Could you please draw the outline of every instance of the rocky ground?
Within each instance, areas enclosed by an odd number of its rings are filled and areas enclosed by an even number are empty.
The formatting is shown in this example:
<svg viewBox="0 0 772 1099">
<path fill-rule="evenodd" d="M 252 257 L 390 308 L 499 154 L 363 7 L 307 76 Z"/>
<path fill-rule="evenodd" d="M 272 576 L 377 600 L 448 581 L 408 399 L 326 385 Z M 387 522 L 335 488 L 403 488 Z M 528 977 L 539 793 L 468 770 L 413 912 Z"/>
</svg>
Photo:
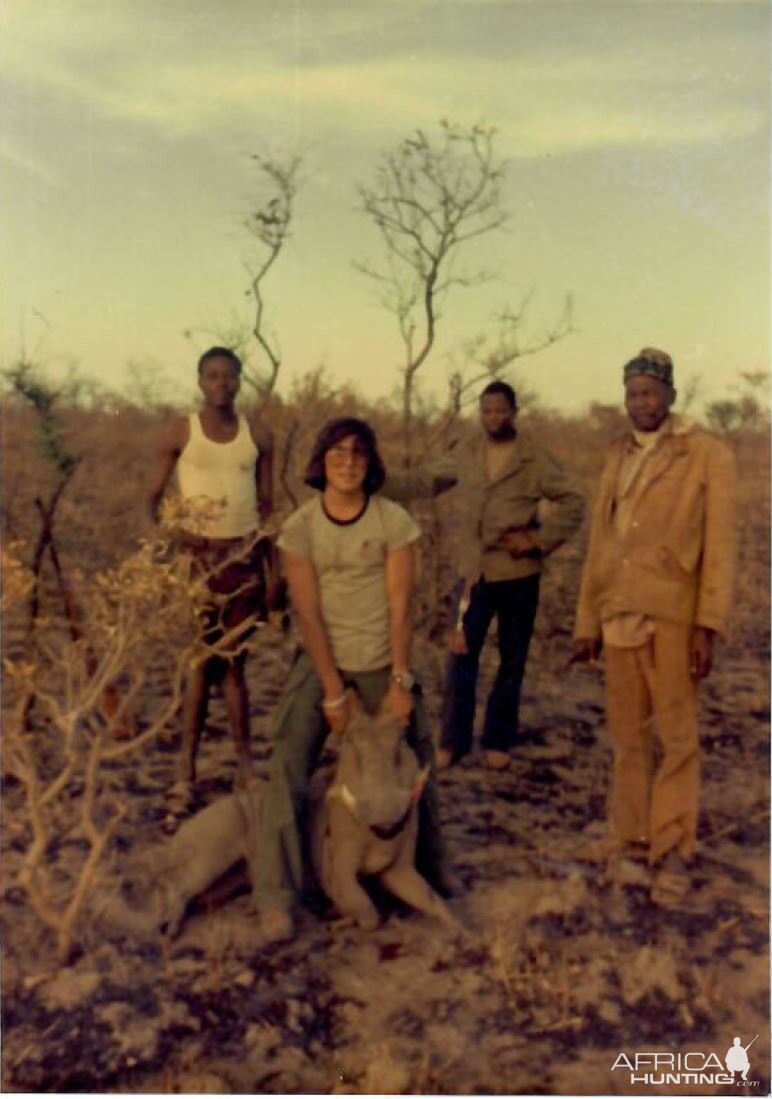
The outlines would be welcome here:
<svg viewBox="0 0 772 1099">
<path fill-rule="evenodd" d="M 526 684 L 520 741 L 508 773 L 488 774 L 475 754 L 440 779 L 444 827 L 465 895 L 451 903 L 472 929 L 468 942 L 454 942 L 428 920 L 385 903 L 382 927 L 370 935 L 345 924 L 319 902 L 303 913 L 295 942 L 266 951 L 255 950 L 247 894 L 197 908 L 175 942 L 111 942 L 87 933 L 72 965 L 60 968 L 13 880 L 24 838 L 19 789 L 9 784 L 3 801 L 4 925 L 3 1086 L 8 1091 L 558 1094 L 631 1094 L 629 1073 L 611 1068 L 621 1051 L 715 1051 L 722 1059 L 736 1034 L 745 1042 L 759 1034 L 750 1056 L 754 1095 L 769 1091 L 768 882 L 768 678 L 765 659 L 726 652 L 703 692 L 704 794 L 693 896 L 679 912 L 654 908 L 648 900 L 646 868 L 628 861 L 612 872 L 576 857 L 583 843 L 600 832 L 609 762 L 598 673 L 566 667 L 564 651 L 545 661 L 536 649 Z M 131 801 L 113 856 L 113 868 L 131 850 L 158 838 L 174 751 L 172 736 L 113 774 Z M 280 691 L 292 650 L 289 639 L 268 649 L 251 668 L 255 765 L 264 774 L 270 752 L 269 715 Z M 232 753 L 219 699 L 201 750 L 200 793 L 203 803 L 229 789 Z M 442 663 L 441 653 L 425 645 L 420 657 L 430 708 L 436 719 Z M 50 854 L 68 872 L 68 842 Z M 637 1093 L 672 1094 L 673 1087 L 652 1085 Z M 725 1094 L 721 1087 L 691 1088 L 686 1093 Z M 483 686 L 490 682 L 494 660 L 488 655 Z"/>
</svg>

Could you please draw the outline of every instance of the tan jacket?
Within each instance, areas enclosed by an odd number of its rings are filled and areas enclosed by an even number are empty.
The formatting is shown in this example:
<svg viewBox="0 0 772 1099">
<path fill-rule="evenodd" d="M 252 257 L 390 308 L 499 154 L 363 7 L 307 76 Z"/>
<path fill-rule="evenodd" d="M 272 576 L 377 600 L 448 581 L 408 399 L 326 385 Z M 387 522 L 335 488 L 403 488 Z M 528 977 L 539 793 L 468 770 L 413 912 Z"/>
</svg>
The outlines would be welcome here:
<svg viewBox="0 0 772 1099">
<path fill-rule="evenodd" d="M 675 622 L 692 623 L 725 633 L 732 600 L 736 544 L 736 478 L 734 457 L 725 443 L 673 417 L 646 461 L 632 490 L 630 522 L 622 536 L 613 520 L 620 467 L 627 448 L 635 445 L 631 434 L 611 443 L 594 507 L 590 535 L 581 584 L 574 635 L 578 638 L 599 638 L 602 623 L 621 613 L 638 613 Z"/>
<path fill-rule="evenodd" d="M 510 528 L 529 529 L 545 557 L 576 532 L 584 516 L 584 499 L 560 464 L 545 448 L 519 432 L 509 461 L 492 481 L 488 481 L 485 462 L 485 438 L 481 434 L 458 445 L 440 458 L 405 472 L 388 473 L 383 493 L 401 501 L 436 495 L 458 485 L 459 497 L 459 536 L 457 554 L 459 575 L 476 579 L 481 573 L 490 581 L 520 578 L 540 572 L 543 565 L 538 557 L 513 559 L 499 544 L 501 536 Z M 542 521 L 538 515 L 541 500 L 547 500 L 554 505 Z"/>
</svg>

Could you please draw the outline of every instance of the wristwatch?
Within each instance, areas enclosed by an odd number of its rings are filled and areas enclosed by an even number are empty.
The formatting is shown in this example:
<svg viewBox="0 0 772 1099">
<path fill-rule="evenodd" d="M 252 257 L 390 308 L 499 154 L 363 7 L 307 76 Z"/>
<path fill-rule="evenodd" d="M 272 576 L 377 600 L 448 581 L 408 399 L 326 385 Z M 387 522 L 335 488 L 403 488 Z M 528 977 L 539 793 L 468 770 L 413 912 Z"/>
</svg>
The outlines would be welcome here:
<svg viewBox="0 0 772 1099">
<path fill-rule="evenodd" d="M 415 677 L 410 670 L 398 673 L 391 673 L 391 680 L 407 691 L 411 691 L 416 682 Z"/>
</svg>

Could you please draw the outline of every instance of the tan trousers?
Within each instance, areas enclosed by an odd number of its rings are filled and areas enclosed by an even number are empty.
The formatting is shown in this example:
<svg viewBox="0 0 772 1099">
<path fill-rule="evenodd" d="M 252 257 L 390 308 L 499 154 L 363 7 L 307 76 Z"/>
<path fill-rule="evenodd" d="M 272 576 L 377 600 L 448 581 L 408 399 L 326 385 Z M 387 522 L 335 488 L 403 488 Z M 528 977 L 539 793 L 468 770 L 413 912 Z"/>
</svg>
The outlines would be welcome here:
<svg viewBox="0 0 772 1099">
<path fill-rule="evenodd" d="M 687 861 L 695 852 L 699 782 L 699 753 L 696 688 L 688 667 L 691 627 L 656 619 L 654 632 L 646 644 L 633 648 L 605 647 L 607 713 L 613 746 L 613 773 L 610 807 L 611 829 L 622 840 L 649 843 L 649 860 L 653 865 L 674 847 Z M 655 737 L 661 750 L 659 764 L 655 769 Z"/>
</svg>

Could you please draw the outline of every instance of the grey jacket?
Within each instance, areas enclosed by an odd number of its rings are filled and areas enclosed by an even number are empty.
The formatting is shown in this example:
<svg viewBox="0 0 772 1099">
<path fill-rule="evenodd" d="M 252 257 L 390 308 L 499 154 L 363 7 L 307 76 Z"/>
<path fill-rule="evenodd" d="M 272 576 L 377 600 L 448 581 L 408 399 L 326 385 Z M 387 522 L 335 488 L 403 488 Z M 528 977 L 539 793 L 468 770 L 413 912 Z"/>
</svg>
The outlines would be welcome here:
<svg viewBox="0 0 772 1099">
<path fill-rule="evenodd" d="M 540 572 L 544 558 L 575 533 L 582 521 L 585 509 L 584 498 L 558 461 L 542 446 L 518 431 L 517 442 L 510 460 L 493 481 L 488 481 L 485 462 L 485 438 L 482 434 L 461 443 L 441 457 L 407 471 L 389 472 L 382 490 L 384 494 L 402 502 L 422 497 L 435 496 L 455 486 L 459 491 L 460 529 L 457 554 L 459 575 L 476 580 L 481 574 L 490 581 L 520 578 Z M 540 548 L 542 556 L 513 559 L 499 543 L 503 534 L 512 528 L 529 530 Z M 542 517 L 539 504 L 546 500 L 552 505 Z"/>
</svg>

